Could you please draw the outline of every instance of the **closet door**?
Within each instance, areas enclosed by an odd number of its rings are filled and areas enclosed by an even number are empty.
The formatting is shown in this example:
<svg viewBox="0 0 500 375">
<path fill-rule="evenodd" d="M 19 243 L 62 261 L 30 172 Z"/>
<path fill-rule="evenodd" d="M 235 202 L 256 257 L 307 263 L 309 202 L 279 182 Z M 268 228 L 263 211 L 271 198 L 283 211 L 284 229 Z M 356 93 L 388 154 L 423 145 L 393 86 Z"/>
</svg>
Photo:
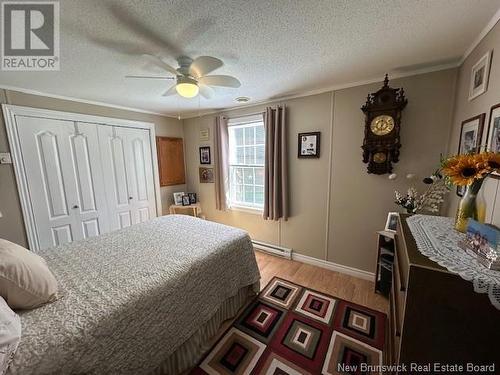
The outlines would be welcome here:
<svg viewBox="0 0 500 375">
<path fill-rule="evenodd" d="M 17 116 L 19 139 L 35 222 L 40 249 L 46 248 L 107 232 L 107 214 L 97 138 L 97 129 L 95 124 L 82 124 L 63 120 Z"/>
<path fill-rule="evenodd" d="M 138 223 L 146 221 L 156 216 L 156 208 L 151 153 L 149 130 L 107 126 L 100 126 L 98 130 L 104 170 L 109 171 L 104 176 L 107 197 L 111 230 L 120 229 Z"/>
<path fill-rule="evenodd" d="M 71 158 L 76 181 L 76 187 L 78 195 L 78 207 L 75 211 L 78 217 L 78 223 L 80 224 L 79 233 L 81 238 L 89 238 L 109 231 L 109 223 L 104 182 L 98 136 L 98 124 L 77 122 L 75 125 L 76 132 L 70 136 L 71 144 Z"/>
<path fill-rule="evenodd" d="M 123 128 L 117 128 L 117 135 L 125 138 L 125 153 L 127 176 L 127 180 L 129 188 L 129 201 L 132 211 L 132 223 L 135 224 L 147 221 L 156 216 L 156 206 L 154 186 L 153 167 L 151 148 L 151 142 L 148 130 L 143 129 Z"/>
</svg>

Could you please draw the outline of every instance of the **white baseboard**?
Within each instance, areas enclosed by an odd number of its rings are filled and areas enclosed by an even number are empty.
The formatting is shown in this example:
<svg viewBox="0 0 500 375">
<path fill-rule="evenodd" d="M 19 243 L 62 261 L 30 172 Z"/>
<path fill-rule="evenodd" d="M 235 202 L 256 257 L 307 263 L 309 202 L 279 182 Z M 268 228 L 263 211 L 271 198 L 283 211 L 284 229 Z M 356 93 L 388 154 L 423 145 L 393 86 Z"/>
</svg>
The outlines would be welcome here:
<svg viewBox="0 0 500 375">
<path fill-rule="evenodd" d="M 320 267 L 352 276 L 366 280 L 373 281 L 375 276 L 374 273 L 343 265 L 338 264 L 331 262 L 296 253 L 294 252 L 292 255 L 292 259 L 303 263 L 309 264 Z"/>
</svg>

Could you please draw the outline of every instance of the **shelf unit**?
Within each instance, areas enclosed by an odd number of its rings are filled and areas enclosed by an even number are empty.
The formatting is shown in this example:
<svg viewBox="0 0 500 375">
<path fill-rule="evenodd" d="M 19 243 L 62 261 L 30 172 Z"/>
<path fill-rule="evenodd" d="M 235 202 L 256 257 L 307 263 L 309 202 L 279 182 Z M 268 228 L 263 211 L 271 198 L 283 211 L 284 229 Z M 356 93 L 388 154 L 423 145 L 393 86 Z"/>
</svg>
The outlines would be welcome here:
<svg viewBox="0 0 500 375">
<path fill-rule="evenodd" d="M 395 241 L 395 232 L 387 231 L 377 231 L 377 250 L 376 267 L 374 288 L 376 292 L 388 297 L 390 292 L 392 281 L 392 274 L 394 257 Z"/>
</svg>

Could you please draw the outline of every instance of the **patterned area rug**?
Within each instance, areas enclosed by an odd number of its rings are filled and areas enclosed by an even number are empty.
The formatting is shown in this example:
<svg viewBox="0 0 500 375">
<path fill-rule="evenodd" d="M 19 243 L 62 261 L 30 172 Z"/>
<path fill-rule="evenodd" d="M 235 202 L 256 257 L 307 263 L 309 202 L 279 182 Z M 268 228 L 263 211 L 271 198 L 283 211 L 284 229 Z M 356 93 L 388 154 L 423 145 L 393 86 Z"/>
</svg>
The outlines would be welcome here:
<svg viewBox="0 0 500 375">
<path fill-rule="evenodd" d="M 366 365 L 374 366 L 382 364 L 382 352 L 384 348 L 386 315 L 377 311 L 324 294 L 279 278 L 273 278 L 252 304 L 238 316 L 234 323 L 208 353 L 197 368 L 191 372 L 196 375 L 205 374 L 288 374 L 292 375 L 305 374 L 356 374 L 375 373 L 367 370 Z"/>
</svg>

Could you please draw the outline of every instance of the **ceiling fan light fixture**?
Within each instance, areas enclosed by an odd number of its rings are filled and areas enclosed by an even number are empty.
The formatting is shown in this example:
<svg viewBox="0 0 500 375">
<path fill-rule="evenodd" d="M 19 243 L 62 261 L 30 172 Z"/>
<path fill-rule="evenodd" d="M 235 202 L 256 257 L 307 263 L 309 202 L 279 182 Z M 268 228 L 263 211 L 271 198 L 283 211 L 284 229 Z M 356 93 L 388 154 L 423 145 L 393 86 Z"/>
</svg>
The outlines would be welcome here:
<svg viewBox="0 0 500 375">
<path fill-rule="evenodd" d="M 178 79 L 178 82 L 176 86 L 176 90 L 179 95 L 186 98 L 192 98 L 197 96 L 199 92 L 199 90 L 198 83 L 194 80 L 187 77 L 183 77 Z"/>
</svg>

